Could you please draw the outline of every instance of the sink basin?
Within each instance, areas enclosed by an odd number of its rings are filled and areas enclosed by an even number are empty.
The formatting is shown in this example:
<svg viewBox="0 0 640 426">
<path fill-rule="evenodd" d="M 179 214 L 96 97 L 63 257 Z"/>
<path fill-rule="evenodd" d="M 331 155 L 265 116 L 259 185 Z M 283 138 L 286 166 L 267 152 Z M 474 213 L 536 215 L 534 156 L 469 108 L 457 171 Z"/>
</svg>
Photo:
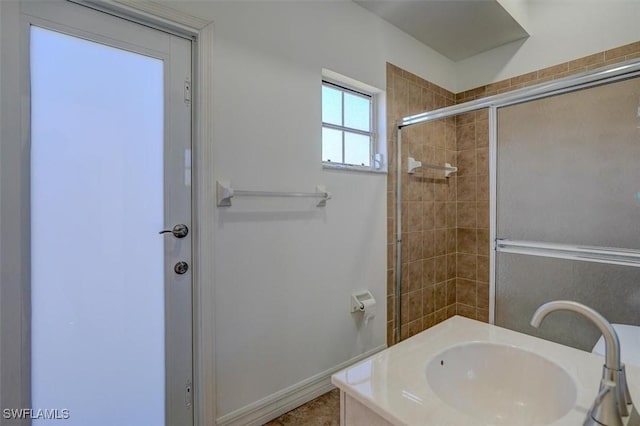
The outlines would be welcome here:
<svg viewBox="0 0 640 426">
<path fill-rule="evenodd" d="M 435 355 L 429 362 L 426 369 L 426 378 L 428 384 L 437 396 L 450 406 L 483 422 L 499 425 L 543 425 L 551 423 L 566 415 L 576 403 L 577 391 L 575 382 L 564 369 L 549 360 L 534 353 L 512 346 L 486 342 L 469 342 L 449 348 Z"/>
</svg>

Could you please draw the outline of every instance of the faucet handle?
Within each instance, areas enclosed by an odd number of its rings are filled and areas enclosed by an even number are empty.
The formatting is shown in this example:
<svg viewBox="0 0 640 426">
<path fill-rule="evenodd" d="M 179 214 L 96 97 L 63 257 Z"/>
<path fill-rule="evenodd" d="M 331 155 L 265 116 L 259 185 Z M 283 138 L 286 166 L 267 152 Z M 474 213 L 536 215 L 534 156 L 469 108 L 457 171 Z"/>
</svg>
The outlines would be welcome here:
<svg viewBox="0 0 640 426">
<path fill-rule="evenodd" d="M 599 393 L 596 397 L 592 406 L 582 426 L 624 426 L 617 406 L 616 399 L 616 383 L 609 380 L 602 380 Z"/>
</svg>

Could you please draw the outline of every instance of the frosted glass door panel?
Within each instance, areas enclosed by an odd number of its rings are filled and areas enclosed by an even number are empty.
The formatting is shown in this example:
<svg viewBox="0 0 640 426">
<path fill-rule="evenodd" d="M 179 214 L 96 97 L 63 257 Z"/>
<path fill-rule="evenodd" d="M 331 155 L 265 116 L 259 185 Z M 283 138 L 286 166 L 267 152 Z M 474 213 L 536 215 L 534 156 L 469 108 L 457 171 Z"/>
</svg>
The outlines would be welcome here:
<svg viewBox="0 0 640 426">
<path fill-rule="evenodd" d="M 640 120 L 640 80 L 637 78 L 498 109 L 498 165 L 497 172 L 498 238 L 635 249 L 640 249 Z"/>
<path fill-rule="evenodd" d="M 640 325 L 640 268 L 515 254 L 507 253 L 497 253 L 497 276 L 495 324 L 501 326 L 590 351 L 600 335 L 599 331 L 587 320 L 576 314 L 565 312 L 554 312 L 545 319 L 539 329 L 532 327 L 529 322 L 537 307 L 544 303 L 554 300 L 563 299 L 573 300 L 588 305 L 603 314 L 610 322 Z"/>
<path fill-rule="evenodd" d="M 163 61 L 32 26 L 31 34 L 31 212 L 32 408 L 69 409 L 70 419 L 63 424 L 83 426 L 164 425 L 165 419 L 164 238 L 157 234 L 163 227 L 163 142 L 164 128 Z"/>
</svg>

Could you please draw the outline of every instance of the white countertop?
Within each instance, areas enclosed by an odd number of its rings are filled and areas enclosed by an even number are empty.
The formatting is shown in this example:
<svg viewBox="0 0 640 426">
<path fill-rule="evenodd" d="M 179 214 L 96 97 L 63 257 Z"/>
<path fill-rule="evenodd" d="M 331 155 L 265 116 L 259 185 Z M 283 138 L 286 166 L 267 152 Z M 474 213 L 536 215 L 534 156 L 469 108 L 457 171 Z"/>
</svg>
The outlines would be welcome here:
<svg viewBox="0 0 640 426">
<path fill-rule="evenodd" d="M 603 357 L 562 345 L 488 324 L 456 316 L 331 376 L 332 383 L 382 417 L 395 425 L 422 425 L 453 426 L 491 424 L 484 423 L 449 406 L 438 397 L 427 383 L 426 374 L 427 364 L 433 357 L 449 347 L 468 342 L 488 342 L 516 346 L 547 358 L 566 370 L 577 385 L 577 397 L 575 407 L 551 425 L 577 426 L 582 424 L 598 390 L 604 361 Z M 626 365 L 627 376 L 633 402 L 640 405 L 640 367 Z"/>
</svg>

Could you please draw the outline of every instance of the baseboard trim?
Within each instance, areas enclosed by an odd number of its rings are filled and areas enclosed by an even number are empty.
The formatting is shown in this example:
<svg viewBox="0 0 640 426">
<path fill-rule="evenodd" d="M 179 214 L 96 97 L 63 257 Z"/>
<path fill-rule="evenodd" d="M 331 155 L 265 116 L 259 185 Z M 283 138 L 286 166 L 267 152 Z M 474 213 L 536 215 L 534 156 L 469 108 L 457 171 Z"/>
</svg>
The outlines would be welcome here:
<svg viewBox="0 0 640 426">
<path fill-rule="evenodd" d="M 386 348 L 386 344 L 375 348 L 336 366 L 248 405 L 218 418 L 216 424 L 220 426 L 259 426 L 333 389 L 330 379 L 331 375 Z"/>
</svg>

